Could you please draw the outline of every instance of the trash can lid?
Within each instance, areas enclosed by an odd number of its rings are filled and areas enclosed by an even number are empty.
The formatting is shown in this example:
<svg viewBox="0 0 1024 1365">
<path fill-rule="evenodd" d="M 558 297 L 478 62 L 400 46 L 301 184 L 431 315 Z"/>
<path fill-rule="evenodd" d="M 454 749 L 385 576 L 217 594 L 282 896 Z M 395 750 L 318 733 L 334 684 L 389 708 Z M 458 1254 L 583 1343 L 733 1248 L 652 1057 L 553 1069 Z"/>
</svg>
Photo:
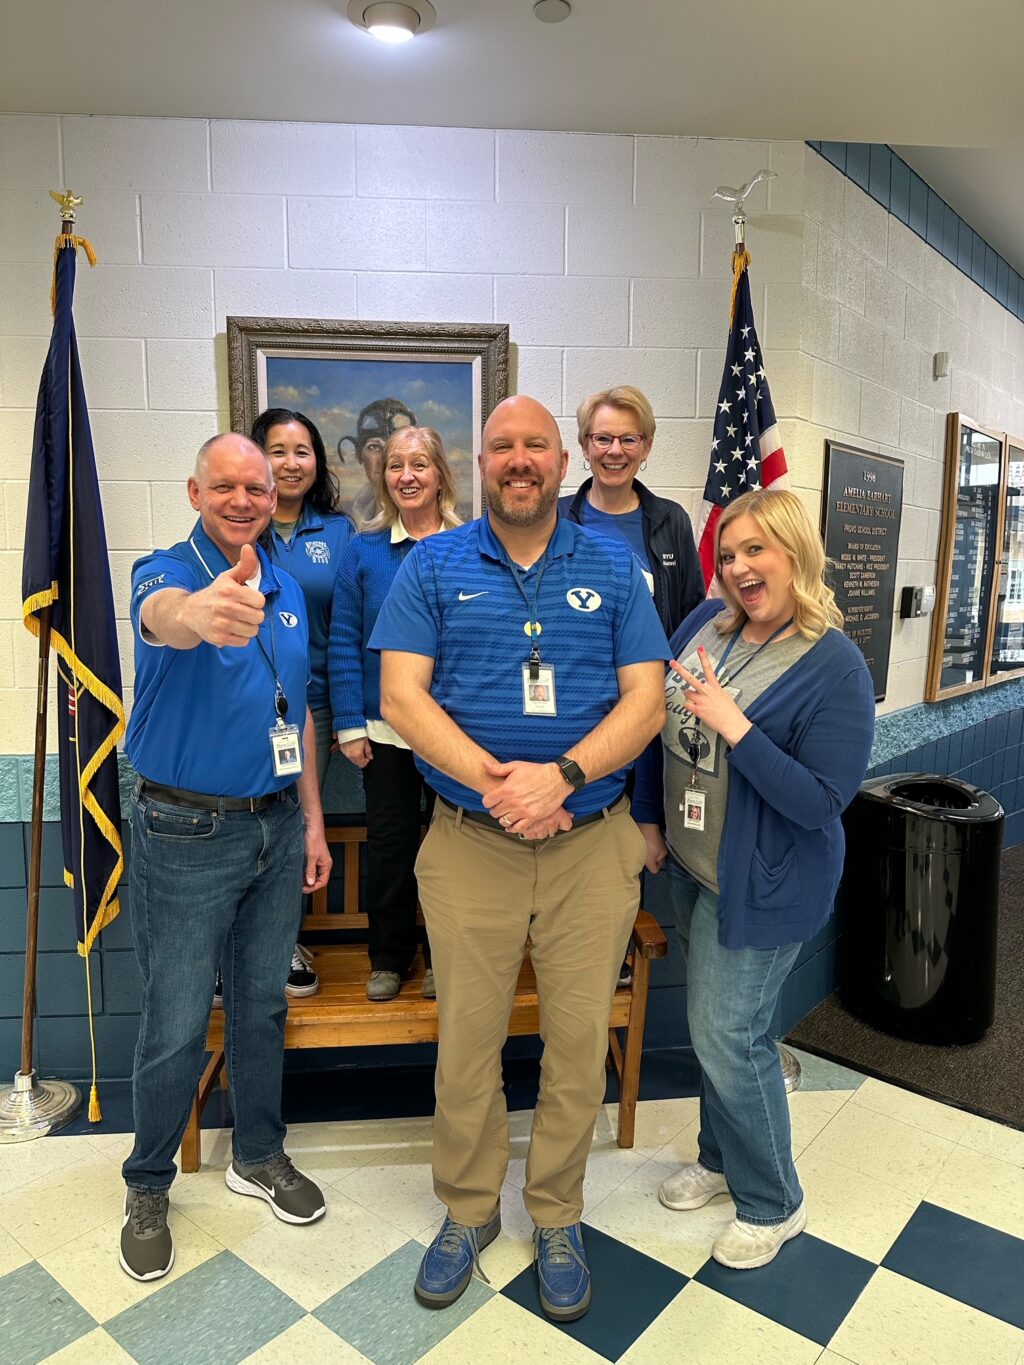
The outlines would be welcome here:
<svg viewBox="0 0 1024 1365">
<path fill-rule="evenodd" d="M 904 811 L 943 822 L 972 823 L 1000 820 L 1004 814 L 1001 804 L 989 793 L 955 777 L 924 773 L 902 773 L 867 779 L 861 786 L 860 797 L 895 807 Z"/>
</svg>

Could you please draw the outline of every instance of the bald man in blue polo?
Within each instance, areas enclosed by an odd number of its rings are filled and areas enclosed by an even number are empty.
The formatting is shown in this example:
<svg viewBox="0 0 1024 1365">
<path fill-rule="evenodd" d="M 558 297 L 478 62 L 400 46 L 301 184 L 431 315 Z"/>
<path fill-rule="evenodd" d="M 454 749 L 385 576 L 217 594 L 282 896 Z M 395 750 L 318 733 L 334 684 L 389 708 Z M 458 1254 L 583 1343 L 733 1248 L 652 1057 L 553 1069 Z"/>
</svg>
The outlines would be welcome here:
<svg viewBox="0 0 1024 1365">
<path fill-rule="evenodd" d="M 584 1177 L 596 1114 L 604 1096 L 608 1021 L 615 984 L 638 907 L 645 843 L 622 794 L 628 767 L 664 723 L 663 680 L 668 644 L 639 567 L 627 547 L 557 517 L 557 497 L 569 461 L 553 418 L 538 402 L 519 396 L 499 404 L 485 425 L 480 465 L 488 512 L 479 520 L 419 543 L 402 565 L 369 643 L 382 652 L 382 714 L 410 746 L 439 801 L 417 863 L 418 888 L 432 947 L 439 1013 L 433 1165 L 435 1191 L 449 1212 L 422 1261 L 415 1286 L 416 1299 L 428 1307 L 445 1308 L 465 1291 L 483 1249 L 500 1231 L 499 1199 L 510 1153 L 500 1054 L 528 935 L 537 984 L 544 1055 L 523 1198 L 535 1226 L 535 1256 L 542 1309 L 556 1321 L 573 1321 L 590 1307 L 591 1286 L 581 1229 Z"/>
<path fill-rule="evenodd" d="M 306 607 L 302 589 L 256 545 L 277 504 L 273 475 L 265 452 L 243 436 L 218 436 L 201 447 L 187 493 L 199 519 L 187 540 L 139 560 L 133 569 L 131 615 L 135 636 L 135 697 L 125 748 L 139 776 L 131 803 L 132 847 L 130 894 L 133 934 L 142 980 L 142 1008 L 133 1079 L 135 1145 L 122 1170 L 127 1185 L 119 1264 L 137 1280 L 157 1279 L 170 1271 L 175 1255 L 166 1215 L 174 1161 L 201 1074 L 213 976 L 221 963 L 224 977 L 225 1045 L 235 1122 L 226 1184 L 236 1193 L 262 1198 L 285 1223 L 309 1223 L 325 1213 L 323 1194 L 285 1155 L 281 1100 L 286 982 L 301 911 L 296 889 L 312 892 L 327 883 L 331 862 L 322 825 L 313 724 L 305 698 L 309 673 Z"/>
</svg>

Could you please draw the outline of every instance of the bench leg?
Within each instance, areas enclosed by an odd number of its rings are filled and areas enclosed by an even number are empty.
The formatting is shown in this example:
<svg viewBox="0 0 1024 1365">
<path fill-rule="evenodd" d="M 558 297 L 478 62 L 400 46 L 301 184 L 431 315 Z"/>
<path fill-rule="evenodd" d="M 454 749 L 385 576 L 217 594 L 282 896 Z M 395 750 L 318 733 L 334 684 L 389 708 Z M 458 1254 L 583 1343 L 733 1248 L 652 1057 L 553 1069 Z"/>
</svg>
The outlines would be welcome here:
<svg viewBox="0 0 1024 1365">
<path fill-rule="evenodd" d="M 650 963 L 637 951 L 634 955 L 631 1005 L 624 1049 L 622 1053 L 617 1143 L 620 1148 L 631 1148 L 634 1144 L 636 1108 L 637 1104 L 648 995 Z M 616 1050 L 613 1046 L 613 1057 Z"/>
<path fill-rule="evenodd" d="M 183 1173 L 195 1173 L 201 1168 L 201 1135 L 200 1120 L 210 1094 L 217 1082 L 218 1077 L 223 1071 L 226 1078 L 224 1053 L 222 1049 L 212 1053 L 202 1074 L 181 1145 L 181 1166 Z"/>
</svg>

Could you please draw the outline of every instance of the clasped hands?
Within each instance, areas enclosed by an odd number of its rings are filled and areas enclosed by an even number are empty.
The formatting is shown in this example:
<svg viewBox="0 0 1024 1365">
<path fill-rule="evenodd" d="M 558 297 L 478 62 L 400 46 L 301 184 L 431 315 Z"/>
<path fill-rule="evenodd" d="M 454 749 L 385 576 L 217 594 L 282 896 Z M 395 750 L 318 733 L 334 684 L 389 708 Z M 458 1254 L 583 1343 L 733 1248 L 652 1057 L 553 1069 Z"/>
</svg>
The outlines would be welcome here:
<svg viewBox="0 0 1024 1365">
<path fill-rule="evenodd" d="M 482 798 L 484 806 L 507 834 L 524 839 L 541 839 L 572 829 L 573 815 L 564 809 L 564 802 L 571 790 L 557 765 L 553 763 L 535 763 L 519 760 L 503 763 L 487 757 L 483 765 L 486 776 L 494 780 L 492 786 L 485 791 Z"/>
</svg>

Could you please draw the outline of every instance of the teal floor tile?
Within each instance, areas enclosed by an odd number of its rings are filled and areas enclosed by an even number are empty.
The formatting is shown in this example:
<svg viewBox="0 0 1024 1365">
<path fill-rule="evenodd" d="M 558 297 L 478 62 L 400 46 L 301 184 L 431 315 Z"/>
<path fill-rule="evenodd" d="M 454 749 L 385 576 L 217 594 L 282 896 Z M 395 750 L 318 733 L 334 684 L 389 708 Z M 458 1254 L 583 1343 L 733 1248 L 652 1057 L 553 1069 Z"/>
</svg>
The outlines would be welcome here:
<svg viewBox="0 0 1024 1365">
<path fill-rule="evenodd" d="M 494 1292 L 475 1277 L 460 1299 L 442 1312 L 424 1308 L 413 1297 L 413 1284 L 425 1247 L 414 1241 L 410 1241 L 322 1304 L 313 1315 L 338 1336 L 355 1347 L 376 1365 L 412 1365 L 488 1301 Z"/>
<path fill-rule="evenodd" d="M 864 1074 L 798 1049 L 787 1043 L 786 1048 L 799 1060 L 801 1071 L 800 1089 L 805 1091 L 826 1090 L 857 1090 L 865 1079 Z"/>
<path fill-rule="evenodd" d="M 74 1342 L 95 1328 L 96 1322 L 88 1312 L 72 1298 L 68 1292 L 34 1261 L 0 1278 L 0 1359 L 7 1365 L 33 1365 Z"/>
<path fill-rule="evenodd" d="M 141 1365 L 166 1365 L 170 1362 L 187 1361 L 191 1365 L 235 1365 L 306 1315 L 302 1307 L 230 1252 L 224 1252 L 104 1324 L 106 1331 Z"/>
</svg>

